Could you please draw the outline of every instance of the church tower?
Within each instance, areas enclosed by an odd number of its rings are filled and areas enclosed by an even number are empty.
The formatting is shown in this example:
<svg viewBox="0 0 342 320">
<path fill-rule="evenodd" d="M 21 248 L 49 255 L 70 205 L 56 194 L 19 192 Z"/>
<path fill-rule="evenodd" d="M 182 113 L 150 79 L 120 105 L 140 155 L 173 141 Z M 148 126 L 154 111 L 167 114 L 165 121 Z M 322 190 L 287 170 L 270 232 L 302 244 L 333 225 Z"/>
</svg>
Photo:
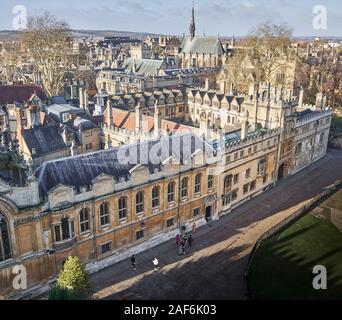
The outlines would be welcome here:
<svg viewBox="0 0 342 320">
<path fill-rule="evenodd" d="M 195 36 L 195 32 L 196 30 L 195 23 L 195 19 L 194 6 L 194 2 L 193 0 L 192 11 L 192 16 L 190 26 L 189 28 L 190 34 L 191 41 Z"/>
</svg>

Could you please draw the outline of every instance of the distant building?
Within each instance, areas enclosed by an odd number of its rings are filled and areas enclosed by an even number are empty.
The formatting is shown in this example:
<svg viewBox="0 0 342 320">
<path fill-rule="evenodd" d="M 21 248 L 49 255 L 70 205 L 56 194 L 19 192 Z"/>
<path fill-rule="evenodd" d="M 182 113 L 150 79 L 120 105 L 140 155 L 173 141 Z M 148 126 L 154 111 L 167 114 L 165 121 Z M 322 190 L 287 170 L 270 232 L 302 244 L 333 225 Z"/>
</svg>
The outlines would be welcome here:
<svg viewBox="0 0 342 320">
<path fill-rule="evenodd" d="M 184 68 L 189 68 L 193 67 L 197 68 L 212 67 L 222 66 L 223 62 L 224 54 L 224 49 L 220 40 L 218 37 L 206 37 L 196 36 L 195 31 L 196 32 L 194 6 L 192 9 L 192 17 L 189 30 L 190 33 L 189 36 L 184 37 L 180 46 L 179 51 L 177 56 L 179 61 L 179 67 Z"/>
</svg>

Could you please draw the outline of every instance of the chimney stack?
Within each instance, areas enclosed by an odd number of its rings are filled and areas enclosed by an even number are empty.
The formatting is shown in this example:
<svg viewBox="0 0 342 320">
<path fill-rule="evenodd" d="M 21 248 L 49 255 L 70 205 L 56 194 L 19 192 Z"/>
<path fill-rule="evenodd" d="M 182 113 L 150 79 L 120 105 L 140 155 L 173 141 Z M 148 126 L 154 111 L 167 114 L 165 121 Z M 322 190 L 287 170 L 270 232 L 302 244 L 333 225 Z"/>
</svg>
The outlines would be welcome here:
<svg viewBox="0 0 342 320">
<path fill-rule="evenodd" d="M 142 128 L 141 129 L 142 121 L 142 115 L 141 106 L 140 102 L 136 105 L 135 110 L 135 116 L 136 126 L 135 130 L 137 133 L 141 133 L 140 132 Z"/>
<path fill-rule="evenodd" d="M 156 138 L 160 138 L 161 123 L 162 121 L 159 108 L 158 107 L 158 103 L 156 99 L 155 103 L 154 116 L 154 134 Z"/>
<path fill-rule="evenodd" d="M 85 105 L 84 96 L 84 89 L 81 87 L 80 86 L 79 93 L 79 102 L 80 108 L 84 109 Z"/>
<path fill-rule="evenodd" d="M 113 122 L 112 105 L 110 99 L 108 99 L 106 104 L 107 104 L 106 117 L 106 121 L 107 127 L 108 125 L 111 130 L 113 127 Z"/>
<path fill-rule="evenodd" d="M 248 134 L 249 122 L 247 121 L 243 121 L 241 131 L 241 140 L 245 140 L 247 138 Z"/>
</svg>

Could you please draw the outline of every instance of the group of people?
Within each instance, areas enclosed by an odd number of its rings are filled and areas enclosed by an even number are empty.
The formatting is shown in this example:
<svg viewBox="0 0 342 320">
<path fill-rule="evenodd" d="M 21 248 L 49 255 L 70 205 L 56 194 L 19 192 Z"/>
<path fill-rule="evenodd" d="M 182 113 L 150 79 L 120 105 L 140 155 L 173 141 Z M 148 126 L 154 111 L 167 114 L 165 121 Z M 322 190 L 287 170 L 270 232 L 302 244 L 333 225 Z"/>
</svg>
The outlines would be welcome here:
<svg viewBox="0 0 342 320">
<path fill-rule="evenodd" d="M 192 233 L 188 236 L 185 232 L 185 228 L 182 228 L 184 232 L 182 236 L 179 234 L 177 234 L 176 239 L 176 244 L 178 247 L 178 251 L 179 255 L 185 255 L 185 251 L 186 247 L 192 247 L 193 240 Z M 156 256 L 152 261 L 153 267 L 154 267 L 154 271 L 158 271 L 159 269 L 159 262 Z M 131 257 L 131 263 L 133 270 L 136 270 L 136 259 L 134 253 Z M 194 223 L 192 230 L 193 235 L 196 227 Z"/>
<path fill-rule="evenodd" d="M 181 236 L 178 234 L 177 233 L 176 240 L 176 244 L 178 247 L 178 251 L 179 255 L 185 255 L 185 250 L 187 246 L 192 247 L 193 239 L 192 235 L 190 234 L 188 237 L 185 233 L 183 236 Z"/>
</svg>

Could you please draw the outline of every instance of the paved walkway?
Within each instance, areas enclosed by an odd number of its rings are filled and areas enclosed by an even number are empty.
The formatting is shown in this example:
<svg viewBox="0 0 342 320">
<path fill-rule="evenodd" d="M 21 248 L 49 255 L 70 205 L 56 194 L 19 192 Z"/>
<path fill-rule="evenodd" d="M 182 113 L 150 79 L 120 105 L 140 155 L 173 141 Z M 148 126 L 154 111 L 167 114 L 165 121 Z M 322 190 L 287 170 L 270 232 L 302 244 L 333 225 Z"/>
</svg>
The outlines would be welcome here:
<svg viewBox="0 0 342 320">
<path fill-rule="evenodd" d="M 333 150 L 325 157 L 313 165 L 288 179 L 281 182 L 274 188 L 239 207 L 210 226 L 206 225 L 195 231 L 193 247 L 185 256 L 179 257 L 177 247 L 173 241 L 169 241 L 136 256 L 137 271 L 133 271 L 129 259 L 102 270 L 90 277 L 95 289 L 94 297 L 100 299 L 244 299 L 246 295 L 243 276 L 247 266 L 248 257 L 255 243 L 262 233 L 288 216 L 342 177 L 342 152 Z M 157 273 L 152 271 L 152 260 L 154 256 L 158 257 L 161 268 Z"/>
</svg>

